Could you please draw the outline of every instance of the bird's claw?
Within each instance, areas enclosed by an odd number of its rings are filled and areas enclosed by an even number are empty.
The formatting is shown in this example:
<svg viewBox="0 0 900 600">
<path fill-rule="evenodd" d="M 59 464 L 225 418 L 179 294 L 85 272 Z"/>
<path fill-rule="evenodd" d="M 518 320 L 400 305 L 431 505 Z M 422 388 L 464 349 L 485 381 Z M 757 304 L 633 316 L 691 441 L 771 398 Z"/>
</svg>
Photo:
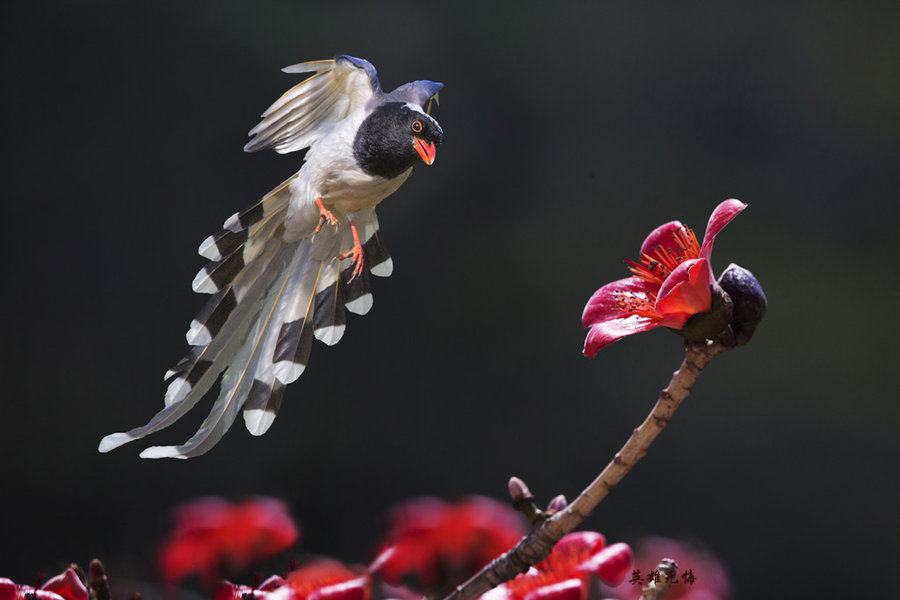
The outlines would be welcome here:
<svg viewBox="0 0 900 600">
<path fill-rule="evenodd" d="M 354 242 L 353 247 L 348 251 L 338 255 L 338 260 L 343 260 L 349 258 L 353 259 L 353 271 L 350 279 L 348 283 L 353 281 L 357 277 L 362 274 L 364 266 L 364 256 L 362 247 L 356 227 L 354 223 L 350 220 L 350 227 Z"/>
<path fill-rule="evenodd" d="M 330 210 L 326 209 L 323 204 L 321 198 L 316 198 L 315 202 L 319 210 L 320 215 L 318 223 L 314 231 L 313 236 L 318 234 L 326 223 L 335 227 L 336 231 L 339 226 L 339 221 Z"/>
<path fill-rule="evenodd" d="M 351 277 L 348 281 L 348 283 L 353 281 L 362 274 L 364 266 L 364 261 L 362 247 L 357 244 L 350 251 L 343 253 L 338 256 L 338 260 L 352 259 L 354 263 Z"/>
</svg>

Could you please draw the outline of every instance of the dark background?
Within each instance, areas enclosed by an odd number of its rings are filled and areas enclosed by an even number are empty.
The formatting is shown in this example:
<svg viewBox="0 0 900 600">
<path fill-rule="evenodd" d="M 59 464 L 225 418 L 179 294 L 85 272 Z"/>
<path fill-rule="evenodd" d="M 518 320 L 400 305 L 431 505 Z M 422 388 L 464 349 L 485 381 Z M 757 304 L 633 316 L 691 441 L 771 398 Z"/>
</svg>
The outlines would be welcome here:
<svg viewBox="0 0 900 600">
<path fill-rule="evenodd" d="M 714 205 L 732 196 L 750 204 L 716 241 L 714 268 L 736 262 L 756 273 L 769 297 L 769 314 L 751 345 L 716 358 L 649 454 L 585 524 L 616 541 L 633 542 L 646 532 L 697 541 L 717 554 L 734 577 L 739 597 L 846 597 L 874 593 L 900 560 L 898 401 L 896 376 L 898 306 L 897 195 L 900 190 L 900 6 L 895 2 L 690 2 L 306 3 L 282 2 L 16 2 L 2 6 L 4 372 L 0 419 L 0 573 L 22 583 L 99 555 L 114 576 L 159 581 L 152 560 L 171 506 L 194 496 L 267 494 L 287 500 L 304 533 L 299 550 L 367 562 L 387 507 L 408 496 L 483 494 L 504 499 L 509 475 L 523 476 L 543 503 L 558 492 L 572 497 L 594 477 L 644 417 L 683 355 L 678 337 L 662 330 L 626 339 L 589 360 L 582 356 L 581 308 L 597 286 L 626 275 L 621 258 L 635 257 L 644 235 L 664 221 L 678 218 L 701 232 Z M 194 249 L 226 219 L 296 171 L 298 157 L 241 152 L 260 111 L 300 78 L 278 72 L 285 65 L 339 54 L 359 55 L 375 63 L 386 90 L 419 77 L 445 82 L 436 116 L 447 134 L 434 167 L 423 167 L 378 210 L 396 273 L 375 283 L 375 306 L 367 318 L 352 317 L 344 340 L 332 349 L 317 343 L 308 372 L 289 388 L 273 430 L 256 440 L 238 423 L 210 454 L 184 462 L 139 460 L 141 447 L 185 441 L 199 425 L 213 398 L 175 427 L 104 456 L 95 451 L 101 436 L 145 423 L 163 405 L 163 372 L 186 351 L 183 333 L 203 301 L 188 285 L 203 262 Z"/>
</svg>

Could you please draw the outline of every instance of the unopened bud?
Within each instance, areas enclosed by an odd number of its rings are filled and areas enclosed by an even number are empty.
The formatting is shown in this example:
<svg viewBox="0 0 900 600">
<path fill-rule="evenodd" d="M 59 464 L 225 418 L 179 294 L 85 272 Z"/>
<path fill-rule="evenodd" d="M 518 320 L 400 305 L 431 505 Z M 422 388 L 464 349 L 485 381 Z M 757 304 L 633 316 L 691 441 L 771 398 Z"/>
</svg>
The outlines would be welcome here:
<svg viewBox="0 0 900 600">
<path fill-rule="evenodd" d="M 558 512 L 565 509 L 567 506 L 567 501 L 564 495 L 560 494 L 553 498 L 548 505 L 547 510 L 549 511 Z"/>
<path fill-rule="evenodd" d="M 524 514 L 533 525 L 546 516 L 537 506 L 534 498 L 524 481 L 517 477 L 511 477 L 508 484 L 509 493 L 512 499 L 512 505 L 514 509 Z"/>
<path fill-rule="evenodd" d="M 719 284 L 713 283 L 711 287 L 711 303 L 709 311 L 692 315 L 678 333 L 688 341 L 693 342 L 699 342 L 715 338 L 725 330 L 732 318 L 732 300 Z"/>
<path fill-rule="evenodd" d="M 103 564 L 99 559 L 95 558 L 89 563 L 89 574 L 91 583 L 105 581 L 107 578 Z"/>
<path fill-rule="evenodd" d="M 719 279 L 719 283 L 731 298 L 734 305 L 732 317 L 730 323 L 735 335 L 736 345 L 740 346 L 747 343 L 751 338 L 757 326 L 765 315 L 767 307 L 767 299 L 758 281 L 750 271 L 732 263 L 722 274 Z"/>
<path fill-rule="evenodd" d="M 524 481 L 517 477 L 514 476 L 509 479 L 508 488 L 510 496 L 514 503 L 522 499 L 532 497 L 530 491 Z"/>
</svg>

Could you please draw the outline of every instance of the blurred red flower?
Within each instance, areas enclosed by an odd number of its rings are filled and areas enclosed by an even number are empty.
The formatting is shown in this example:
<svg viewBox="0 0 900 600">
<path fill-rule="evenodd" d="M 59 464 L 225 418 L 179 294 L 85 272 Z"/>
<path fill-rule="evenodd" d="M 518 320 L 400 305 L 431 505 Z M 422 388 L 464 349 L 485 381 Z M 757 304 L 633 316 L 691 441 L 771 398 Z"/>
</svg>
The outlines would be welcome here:
<svg viewBox="0 0 900 600">
<path fill-rule="evenodd" d="M 292 598 L 299 600 L 364 600 L 369 597 L 369 577 L 365 572 L 357 573 L 337 561 L 320 559 L 291 572 L 288 576 L 286 582 L 293 594 Z"/>
<path fill-rule="evenodd" d="M 209 497 L 191 500 L 173 510 L 174 526 L 173 531 L 159 553 L 160 568 L 166 583 L 176 583 L 192 573 L 199 573 L 209 586 L 223 575 L 223 570 L 239 571 L 258 561 L 268 558 L 292 546 L 298 538 L 298 531 L 283 502 L 270 498 L 258 497 L 239 503 L 232 503 L 220 498 Z"/>
<path fill-rule="evenodd" d="M 525 533 L 522 516 L 510 507 L 485 497 L 470 496 L 455 504 L 435 498 L 420 498 L 407 501 L 397 506 L 391 511 L 389 532 L 380 552 L 370 567 L 370 573 L 376 573 L 389 584 L 398 585 L 405 579 L 414 577 L 424 590 L 436 590 L 462 582 L 490 561 L 514 546 Z"/>
<path fill-rule="evenodd" d="M 620 585 L 630 571 L 633 563 L 632 551 L 627 544 L 621 543 L 606 546 L 604 537 L 600 532 L 574 532 L 565 536 L 556 545 L 548 558 L 525 573 L 483 595 L 481 600 L 586 600 L 596 576 L 602 581 L 610 585 Z"/>
<path fill-rule="evenodd" d="M 592 358 L 599 349 L 626 336 L 662 326 L 680 330 L 692 315 L 709 311 L 712 298 L 710 288 L 715 281 L 710 262 L 713 243 L 718 233 L 747 206 L 738 200 L 730 199 L 719 204 L 710 217 L 702 244 L 698 244 L 694 232 L 677 221 L 663 224 L 650 233 L 641 246 L 640 262 L 626 261 L 633 276 L 606 284 L 595 292 L 589 300 L 583 312 L 583 327 L 589 328 L 584 347 L 584 354 Z"/>
<path fill-rule="evenodd" d="M 678 564 L 678 571 L 665 596 L 665 600 L 728 600 L 732 595 L 732 585 L 726 570 L 718 558 L 708 551 L 681 541 L 658 537 L 649 537 L 640 541 L 637 546 L 638 550 L 634 564 L 636 571 L 628 579 L 636 575 L 642 579 L 630 586 L 623 586 L 616 589 L 603 588 L 603 592 L 608 596 L 620 600 L 640 600 L 642 585 L 646 585 L 648 575 L 654 571 L 662 558 L 671 558 Z M 685 582 L 685 577 L 690 572 L 690 579 Z"/>
<path fill-rule="evenodd" d="M 338 562 L 329 560 L 317 560 L 287 574 L 286 580 L 276 576 L 271 577 L 258 587 L 251 587 L 224 582 L 220 583 L 215 594 L 215 600 L 367 600 L 371 597 L 369 576 L 365 573 L 359 574 Z"/>
<path fill-rule="evenodd" d="M 25 585 L 18 585 L 6 578 L 0 578 L 0 600 L 88 600 L 89 595 L 86 586 L 74 569 L 70 568 L 62 573 L 49 579 L 38 589 Z"/>
</svg>

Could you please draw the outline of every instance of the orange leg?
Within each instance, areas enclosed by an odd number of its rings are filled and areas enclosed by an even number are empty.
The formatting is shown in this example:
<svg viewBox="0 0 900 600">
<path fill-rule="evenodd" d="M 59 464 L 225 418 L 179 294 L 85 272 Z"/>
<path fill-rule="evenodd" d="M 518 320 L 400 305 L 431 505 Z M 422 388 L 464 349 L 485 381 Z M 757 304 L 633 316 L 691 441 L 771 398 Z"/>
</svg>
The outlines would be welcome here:
<svg viewBox="0 0 900 600">
<path fill-rule="evenodd" d="M 343 253 L 338 256 L 339 261 L 351 257 L 354 262 L 353 274 L 352 275 L 350 281 L 352 281 L 362 273 L 364 264 L 363 251 L 355 224 L 350 220 L 350 226 L 354 241 L 354 245 L 352 249 L 347 252 Z"/>
<path fill-rule="evenodd" d="M 320 218 L 316 228 L 315 227 L 314 235 L 319 233 L 326 222 L 331 225 L 332 225 L 337 229 L 339 222 L 332 212 L 324 207 L 321 197 L 317 197 L 315 201 L 320 213 Z"/>
</svg>

